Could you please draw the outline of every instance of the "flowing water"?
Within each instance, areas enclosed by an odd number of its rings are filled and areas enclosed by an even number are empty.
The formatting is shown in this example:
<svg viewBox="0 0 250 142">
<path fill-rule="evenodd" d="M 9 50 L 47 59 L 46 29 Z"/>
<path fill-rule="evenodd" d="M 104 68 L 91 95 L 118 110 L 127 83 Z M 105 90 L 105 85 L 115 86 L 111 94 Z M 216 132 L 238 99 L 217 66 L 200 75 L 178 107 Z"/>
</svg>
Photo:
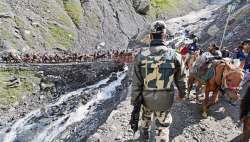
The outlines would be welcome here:
<svg viewBox="0 0 250 142">
<path fill-rule="evenodd" d="M 68 131 L 69 127 L 76 125 L 78 123 L 82 123 L 82 125 L 90 120 L 95 119 L 91 117 L 98 116 L 98 112 L 97 107 L 102 105 L 105 101 L 115 97 L 118 87 L 122 85 L 122 81 L 125 79 L 126 75 L 127 67 L 124 71 L 111 74 L 109 78 L 102 80 L 95 84 L 64 95 L 59 98 L 57 102 L 48 105 L 43 108 L 38 109 L 33 111 L 28 114 L 23 118 L 15 122 L 11 127 L 9 131 L 5 132 L 4 136 L 0 141 L 7 142 L 24 142 L 28 141 L 37 142 L 50 142 L 58 140 L 65 139 L 60 135 L 67 131 Z M 81 137 L 83 138 L 88 137 L 83 134 Z M 96 127 L 98 127 L 97 124 L 92 124 Z M 99 113 L 103 109 L 99 108 Z M 86 134 L 90 134 L 87 131 Z M 71 136 L 67 136 L 68 138 Z"/>
</svg>

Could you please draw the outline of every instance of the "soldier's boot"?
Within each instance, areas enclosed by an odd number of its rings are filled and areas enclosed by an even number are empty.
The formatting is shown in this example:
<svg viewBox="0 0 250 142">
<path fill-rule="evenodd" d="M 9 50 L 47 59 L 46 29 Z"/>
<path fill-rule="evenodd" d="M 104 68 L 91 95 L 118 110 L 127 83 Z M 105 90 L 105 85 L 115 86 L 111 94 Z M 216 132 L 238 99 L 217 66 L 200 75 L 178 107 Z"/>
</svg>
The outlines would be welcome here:
<svg viewBox="0 0 250 142">
<path fill-rule="evenodd" d="M 164 129 L 160 129 L 156 130 L 155 141 L 156 142 L 169 142 L 169 128 L 162 128 Z"/>
<path fill-rule="evenodd" d="M 169 127 L 159 127 L 161 128 L 157 128 L 155 131 L 155 141 L 153 142 L 169 142 Z"/>
<path fill-rule="evenodd" d="M 157 115 L 157 119 L 155 121 L 156 128 L 155 131 L 155 142 L 169 142 L 169 127 L 172 121 L 172 117 L 170 113 L 169 115 L 168 112 L 159 112 L 161 113 L 156 113 Z"/>
<path fill-rule="evenodd" d="M 169 142 L 167 138 L 165 138 L 162 136 L 155 136 L 155 142 Z"/>
<path fill-rule="evenodd" d="M 148 142 L 149 140 L 149 133 L 148 128 L 141 128 L 140 133 L 140 139 L 139 137 L 140 142 Z"/>
</svg>

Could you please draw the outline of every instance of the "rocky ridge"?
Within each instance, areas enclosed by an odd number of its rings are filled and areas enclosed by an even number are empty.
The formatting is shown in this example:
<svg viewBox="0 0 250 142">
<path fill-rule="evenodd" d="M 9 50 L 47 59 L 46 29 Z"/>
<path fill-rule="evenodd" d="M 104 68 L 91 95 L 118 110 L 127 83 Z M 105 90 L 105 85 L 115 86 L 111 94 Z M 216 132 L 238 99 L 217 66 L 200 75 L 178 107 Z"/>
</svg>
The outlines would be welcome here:
<svg viewBox="0 0 250 142">
<path fill-rule="evenodd" d="M 228 25 L 226 30 L 224 39 L 223 44 L 222 46 L 231 49 L 239 47 L 240 41 L 250 38 L 249 34 L 250 24 L 249 26 L 250 16 L 250 3 L 246 1 L 241 1 L 243 2 L 232 2 L 228 4 L 224 7 L 220 9 L 218 9 L 214 18 L 214 21 L 201 31 L 202 34 L 200 35 L 201 39 L 201 43 L 202 47 L 207 47 L 210 42 L 215 42 L 220 46 L 226 24 L 228 19 Z M 229 10 L 230 12 L 231 10 L 230 15 L 229 14 Z"/>
<path fill-rule="evenodd" d="M 123 0 L 125 1 L 117 0 L 40 0 L 1 0 L 0 5 L 0 53 L 6 52 L 23 53 L 42 53 L 46 52 L 50 53 L 57 52 L 92 52 L 99 44 L 106 49 L 125 49 L 131 40 L 152 20 L 156 19 L 159 15 L 165 11 L 168 11 L 167 17 L 180 15 L 192 10 L 200 9 L 206 5 L 205 0 L 187 1 L 181 0 L 183 1 L 177 3 L 173 0 L 168 0 L 163 8 L 158 6 L 165 3 L 150 0 Z"/>
</svg>

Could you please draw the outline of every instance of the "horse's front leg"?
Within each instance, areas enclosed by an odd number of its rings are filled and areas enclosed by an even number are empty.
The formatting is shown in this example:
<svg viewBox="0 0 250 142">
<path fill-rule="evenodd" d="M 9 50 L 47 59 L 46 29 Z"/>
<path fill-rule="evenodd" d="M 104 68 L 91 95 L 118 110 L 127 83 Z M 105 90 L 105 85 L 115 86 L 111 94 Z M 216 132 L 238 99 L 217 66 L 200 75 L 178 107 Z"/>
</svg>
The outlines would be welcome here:
<svg viewBox="0 0 250 142">
<path fill-rule="evenodd" d="M 196 91 L 195 94 L 197 103 L 199 100 L 199 94 L 203 93 L 202 92 L 202 86 L 201 82 L 197 81 L 195 83 L 196 87 Z"/>
<path fill-rule="evenodd" d="M 219 95 L 218 91 L 219 93 L 219 88 L 215 89 L 217 90 L 214 90 L 211 98 L 207 106 L 208 110 L 209 108 L 210 107 L 218 102 Z"/>
<path fill-rule="evenodd" d="M 190 95 L 193 85 L 194 81 L 195 80 L 191 78 L 193 77 L 189 77 L 188 80 L 188 99 L 190 99 Z"/>
<path fill-rule="evenodd" d="M 205 98 L 203 102 L 202 108 L 203 110 L 202 116 L 205 118 L 207 118 L 208 114 L 207 116 L 208 109 L 209 97 L 209 92 L 210 92 L 208 87 L 206 84 L 205 93 Z"/>
</svg>

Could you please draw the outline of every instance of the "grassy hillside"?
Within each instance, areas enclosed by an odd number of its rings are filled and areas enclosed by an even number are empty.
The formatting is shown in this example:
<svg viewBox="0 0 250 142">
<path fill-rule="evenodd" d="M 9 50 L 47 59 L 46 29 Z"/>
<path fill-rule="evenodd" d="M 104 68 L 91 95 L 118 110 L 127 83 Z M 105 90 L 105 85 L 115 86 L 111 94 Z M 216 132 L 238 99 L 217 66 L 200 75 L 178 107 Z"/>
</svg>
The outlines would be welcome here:
<svg viewBox="0 0 250 142">
<path fill-rule="evenodd" d="M 167 16 L 168 17 L 172 17 L 178 15 L 182 15 L 189 11 L 194 10 L 200 9 L 201 7 L 205 5 L 206 2 L 203 0 L 151 0 L 151 5 L 150 10 L 148 14 L 152 17 L 152 16 L 156 18 L 160 16 L 163 17 Z"/>
<path fill-rule="evenodd" d="M 31 71 L 32 70 L 20 69 L 13 69 L 15 68 L 3 69 L 1 67 L 0 72 L 0 108 L 6 105 L 9 105 L 15 102 L 21 98 L 25 95 L 31 95 L 37 91 L 39 91 L 39 88 L 40 78 L 36 77 L 35 72 Z M 10 81 L 17 77 L 18 82 L 17 80 L 18 83 L 14 84 L 15 81 Z"/>
</svg>

